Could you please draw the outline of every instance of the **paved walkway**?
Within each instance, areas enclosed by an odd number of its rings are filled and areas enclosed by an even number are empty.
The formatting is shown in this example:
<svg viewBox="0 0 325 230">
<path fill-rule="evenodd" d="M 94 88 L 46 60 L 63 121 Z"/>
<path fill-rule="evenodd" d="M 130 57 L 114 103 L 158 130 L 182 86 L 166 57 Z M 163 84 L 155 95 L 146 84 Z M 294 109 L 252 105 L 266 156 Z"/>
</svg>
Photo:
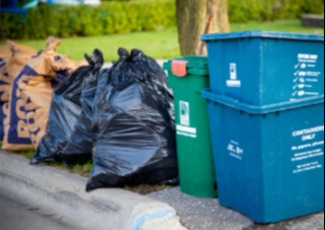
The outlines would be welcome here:
<svg viewBox="0 0 325 230">
<path fill-rule="evenodd" d="M 11 197 L 11 195 L 7 194 L 3 191 L 0 195 L 0 230 L 64 230 L 81 230 L 72 226 L 72 223 L 67 223 L 66 218 L 58 213 L 56 213 L 43 209 L 39 208 L 37 203 L 27 203 L 16 198 Z"/>
<path fill-rule="evenodd" d="M 316 214 L 272 225 L 256 225 L 249 219 L 239 213 L 232 210 L 221 207 L 217 199 L 200 199 L 181 193 L 178 187 L 147 195 L 148 197 L 167 203 L 174 207 L 181 219 L 182 224 L 190 230 L 324 230 L 324 213 Z"/>
<path fill-rule="evenodd" d="M 235 211 L 221 207 L 216 199 L 200 199 L 181 193 L 178 187 L 164 190 L 144 196 L 119 189 L 100 189 L 88 194 L 84 191 L 87 178 L 47 166 L 30 166 L 28 159 L 0 150 L 0 203 L 1 207 L 0 220 L 0 230 L 19 230 L 23 228 L 27 230 L 42 229 L 44 225 L 54 226 L 55 230 L 73 230 L 71 223 L 78 229 L 113 230 L 185 230 L 179 223 L 177 216 L 181 217 L 180 222 L 189 230 L 324 230 L 324 212 L 272 225 L 257 226 L 249 219 Z M 32 218 L 36 221 L 27 221 Z M 51 230 L 50 226 L 45 230 Z M 26 219 L 22 223 L 21 219 Z"/>
</svg>

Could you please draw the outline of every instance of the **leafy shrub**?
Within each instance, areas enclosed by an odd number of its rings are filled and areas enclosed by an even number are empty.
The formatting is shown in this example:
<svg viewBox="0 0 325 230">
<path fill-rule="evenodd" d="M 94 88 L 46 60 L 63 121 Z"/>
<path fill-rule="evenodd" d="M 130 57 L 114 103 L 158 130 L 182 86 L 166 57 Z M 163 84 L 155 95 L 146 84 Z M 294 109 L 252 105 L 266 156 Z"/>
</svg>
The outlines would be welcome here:
<svg viewBox="0 0 325 230">
<path fill-rule="evenodd" d="M 235 0 L 229 0 L 228 2 L 229 16 L 231 22 L 246 22 L 260 19 L 260 14 L 262 10 L 262 1 L 260 0 L 239 0 L 241 1 Z"/>
<path fill-rule="evenodd" d="M 154 30 L 174 26 L 176 25 L 175 11 L 176 12 L 174 0 L 159 0 L 150 2 L 138 1 L 121 1 L 103 2 L 100 6 L 96 7 L 84 5 L 78 6 L 67 6 L 57 5 L 51 6 L 45 5 L 41 5 L 36 8 L 31 8 L 26 15 L 15 15 L 7 13 L 1 13 L 0 17 L 1 25 L 1 39 L 7 38 L 18 39 L 22 38 L 27 39 L 43 39 L 50 35 L 55 35 L 60 37 L 81 36 L 93 36 L 105 34 L 112 34 Z"/>
<path fill-rule="evenodd" d="M 278 18 L 295 18 L 299 17 L 303 14 L 307 13 L 324 14 L 324 1 L 322 0 L 281 0 L 281 9 L 280 9 L 278 14 Z"/>
<path fill-rule="evenodd" d="M 250 21 L 267 21 L 281 19 L 290 19 L 299 18 L 303 14 L 309 13 L 320 14 L 324 14 L 324 0 L 239 0 L 228 0 L 229 8 L 229 16 L 231 22 L 238 22 L 242 23 Z"/>
<path fill-rule="evenodd" d="M 51 6 L 43 5 L 30 9 L 27 15 L 14 15 L 6 13 L 0 13 L 0 21 L 1 39 L 7 38 L 18 39 L 43 39 L 50 35 L 55 35 L 60 37 L 81 36 L 90 36 L 155 30 L 163 28 L 176 26 L 176 7 L 175 0 L 122 0 L 116 1 L 104 0 L 99 7 L 94 7 L 85 5 L 77 6 L 65 6 L 57 5 Z M 267 21 L 281 19 L 287 19 L 298 18 L 303 14 L 307 13 L 324 14 L 324 0 L 228 0 L 229 4 L 229 16 L 231 22 L 235 22 L 244 23 L 250 21 Z"/>
</svg>

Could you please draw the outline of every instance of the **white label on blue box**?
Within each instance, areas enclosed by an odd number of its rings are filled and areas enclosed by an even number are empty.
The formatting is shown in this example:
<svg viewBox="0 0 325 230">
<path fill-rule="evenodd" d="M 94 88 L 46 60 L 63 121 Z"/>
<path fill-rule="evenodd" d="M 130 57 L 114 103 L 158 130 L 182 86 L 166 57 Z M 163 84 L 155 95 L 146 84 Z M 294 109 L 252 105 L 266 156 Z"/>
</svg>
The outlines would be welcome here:
<svg viewBox="0 0 325 230">
<path fill-rule="evenodd" d="M 297 56 L 297 61 L 294 67 L 293 79 L 292 96 L 291 100 L 295 100 L 300 99 L 306 97 L 317 96 L 321 94 L 315 89 L 323 73 L 317 70 L 319 62 L 319 56 L 316 54 L 307 54 L 299 53 Z"/>
<path fill-rule="evenodd" d="M 226 83 L 228 87 L 233 87 L 237 88 L 241 87 L 241 81 L 238 80 L 237 77 L 238 79 L 237 70 L 237 64 L 235 63 L 230 63 L 230 80 L 227 80 Z"/>
<path fill-rule="evenodd" d="M 300 130 L 296 130 L 292 132 L 292 138 L 297 139 L 300 144 L 290 147 L 293 153 L 293 157 L 291 159 L 292 162 L 295 162 L 295 167 L 292 173 L 297 174 L 302 173 L 313 170 L 322 169 L 323 167 L 321 158 L 325 157 L 324 156 L 324 142 L 323 138 L 319 138 L 324 135 L 324 125 L 313 127 Z"/>
<path fill-rule="evenodd" d="M 235 158 L 239 160 L 243 160 L 244 150 L 241 148 L 239 143 L 235 141 L 231 140 L 227 147 L 227 149 L 229 153 L 230 156 Z"/>
</svg>

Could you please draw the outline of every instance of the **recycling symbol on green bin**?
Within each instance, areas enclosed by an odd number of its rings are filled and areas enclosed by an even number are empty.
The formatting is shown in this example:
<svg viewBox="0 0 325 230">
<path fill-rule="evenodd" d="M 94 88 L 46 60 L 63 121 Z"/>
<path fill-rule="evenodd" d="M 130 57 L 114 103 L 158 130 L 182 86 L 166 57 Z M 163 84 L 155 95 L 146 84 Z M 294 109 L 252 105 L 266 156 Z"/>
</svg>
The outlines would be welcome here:
<svg viewBox="0 0 325 230">
<path fill-rule="evenodd" d="M 180 101 L 180 117 L 181 125 L 189 126 L 190 124 L 190 107 L 188 102 Z"/>
<path fill-rule="evenodd" d="M 181 110 L 181 115 L 183 116 L 187 116 L 188 112 L 188 108 L 186 106 L 182 105 Z"/>
</svg>

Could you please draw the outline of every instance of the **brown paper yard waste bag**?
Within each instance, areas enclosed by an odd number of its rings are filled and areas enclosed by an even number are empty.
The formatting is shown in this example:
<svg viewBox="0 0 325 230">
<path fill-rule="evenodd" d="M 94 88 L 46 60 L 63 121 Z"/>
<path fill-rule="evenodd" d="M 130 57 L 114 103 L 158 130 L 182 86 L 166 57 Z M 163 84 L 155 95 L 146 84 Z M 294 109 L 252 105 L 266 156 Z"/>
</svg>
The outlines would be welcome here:
<svg viewBox="0 0 325 230">
<path fill-rule="evenodd" d="M 13 50 L 17 52 L 26 53 L 35 53 L 35 51 L 31 48 L 30 47 L 18 44 L 10 40 L 7 40 L 6 45 L 0 47 L 0 60 L 5 58 L 8 57 L 12 56 L 12 55 Z"/>
<path fill-rule="evenodd" d="M 36 76 L 32 77 L 28 76 L 23 76 L 21 80 L 18 84 L 21 90 L 21 97 L 26 104 L 25 105 L 26 123 L 28 128 L 29 134 L 33 147 L 37 149 L 40 139 L 43 137 L 46 130 L 50 106 L 52 99 L 52 95 L 53 91 L 51 81 L 47 79 L 42 76 Z"/>
<path fill-rule="evenodd" d="M 46 48 L 31 58 L 20 73 L 15 78 L 11 90 L 11 97 L 9 109 L 10 113 L 9 120 L 9 129 L 5 130 L 5 137 L 3 147 L 4 149 L 15 150 L 21 150 L 26 148 L 26 144 L 36 148 L 40 140 L 43 136 L 46 130 L 53 90 L 60 81 L 70 73 L 80 66 L 84 64 L 84 62 L 71 61 L 68 57 L 59 54 L 55 51 L 61 41 L 54 37 L 48 37 L 46 44 Z"/>
<path fill-rule="evenodd" d="M 12 84 L 14 77 L 18 75 L 22 70 L 28 61 L 34 55 L 37 53 L 31 48 L 23 45 L 18 45 L 12 41 L 8 40 L 6 45 L 0 48 L 0 141 L 2 141 L 4 137 L 4 132 L 7 127 L 8 129 L 8 119 L 4 119 L 9 116 L 9 105 L 10 93 Z"/>
</svg>

